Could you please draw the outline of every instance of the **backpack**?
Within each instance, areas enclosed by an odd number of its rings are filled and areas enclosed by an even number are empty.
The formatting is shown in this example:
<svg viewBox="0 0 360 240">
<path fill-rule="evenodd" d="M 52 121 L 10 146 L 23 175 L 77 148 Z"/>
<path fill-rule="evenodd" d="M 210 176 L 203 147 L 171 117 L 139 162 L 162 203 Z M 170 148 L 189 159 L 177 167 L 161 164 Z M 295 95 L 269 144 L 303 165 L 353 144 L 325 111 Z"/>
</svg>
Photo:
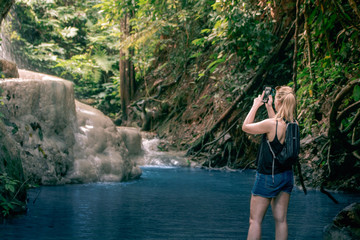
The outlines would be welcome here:
<svg viewBox="0 0 360 240">
<path fill-rule="evenodd" d="M 268 145 L 271 152 L 273 156 L 273 171 L 272 175 L 274 175 L 274 163 L 276 158 L 280 164 L 284 166 L 290 166 L 295 165 L 296 169 L 297 167 L 297 172 L 299 176 L 299 179 L 305 195 L 307 194 L 307 190 L 305 186 L 302 174 L 300 162 L 298 161 L 298 157 L 300 150 L 300 134 L 299 125 L 295 122 L 297 121 L 291 122 L 287 122 L 286 120 L 287 125 L 286 127 L 285 140 L 284 145 L 280 153 L 276 156 L 272 149 L 269 141 L 267 140 Z"/>
<path fill-rule="evenodd" d="M 281 151 L 278 155 L 275 155 L 270 145 L 269 140 L 268 143 L 269 147 L 274 159 L 277 159 L 280 164 L 285 166 L 289 166 L 293 165 L 297 162 L 300 149 L 300 133 L 298 124 L 297 124 L 295 120 L 294 122 L 287 122 L 284 145 Z"/>
</svg>

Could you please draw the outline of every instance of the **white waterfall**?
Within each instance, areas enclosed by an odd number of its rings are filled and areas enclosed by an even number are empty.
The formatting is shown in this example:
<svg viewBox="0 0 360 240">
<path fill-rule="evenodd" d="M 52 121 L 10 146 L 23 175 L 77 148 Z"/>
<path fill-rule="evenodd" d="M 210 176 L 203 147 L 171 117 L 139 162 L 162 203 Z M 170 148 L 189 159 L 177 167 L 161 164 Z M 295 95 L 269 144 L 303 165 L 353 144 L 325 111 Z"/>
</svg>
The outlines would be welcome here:
<svg viewBox="0 0 360 240">
<path fill-rule="evenodd" d="M 144 151 L 144 157 L 138 161 L 138 165 L 149 167 L 153 166 L 156 167 L 178 167 L 183 166 L 181 167 L 189 166 L 189 163 L 186 157 L 184 156 L 185 152 L 173 151 L 160 151 L 159 147 L 162 141 L 156 137 L 152 139 L 143 139 L 142 144 Z"/>
</svg>

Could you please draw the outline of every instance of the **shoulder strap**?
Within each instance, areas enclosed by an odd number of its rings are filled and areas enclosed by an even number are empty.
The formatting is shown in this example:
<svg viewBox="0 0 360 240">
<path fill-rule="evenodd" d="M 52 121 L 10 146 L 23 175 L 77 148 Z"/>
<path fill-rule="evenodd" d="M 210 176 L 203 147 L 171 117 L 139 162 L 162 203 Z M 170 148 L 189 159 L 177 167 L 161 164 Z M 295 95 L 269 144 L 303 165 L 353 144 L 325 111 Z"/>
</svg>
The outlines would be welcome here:
<svg viewBox="0 0 360 240">
<path fill-rule="evenodd" d="M 270 150 L 273 156 L 273 160 L 274 158 L 275 160 L 276 156 L 273 150 L 272 149 L 272 148 L 270 144 L 269 140 L 266 140 Z"/>
<path fill-rule="evenodd" d="M 272 179 L 274 184 L 274 176 L 275 162 L 275 158 L 276 158 L 275 154 L 272 149 L 270 144 L 269 140 L 266 140 L 268 144 L 270 150 L 273 156 L 272 167 Z"/>
</svg>

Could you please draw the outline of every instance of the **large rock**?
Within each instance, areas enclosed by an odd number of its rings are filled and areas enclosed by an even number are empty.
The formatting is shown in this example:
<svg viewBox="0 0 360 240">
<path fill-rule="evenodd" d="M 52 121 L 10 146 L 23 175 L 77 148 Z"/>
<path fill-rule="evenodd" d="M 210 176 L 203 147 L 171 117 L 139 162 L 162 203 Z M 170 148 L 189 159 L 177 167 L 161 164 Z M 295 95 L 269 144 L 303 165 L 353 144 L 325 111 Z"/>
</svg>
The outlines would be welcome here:
<svg viewBox="0 0 360 240">
<path fill-rule="evenodd" d="M 55 77 L 23 70 L 19 70 L 20 79 L 7 79 L 0 82 L 0 86 L 3 90 L 3 100 L 5 104 L 1 106 L 8 132 L 22 150 L 21 155 L 25 176 L 35 182 L 43 184 L 60 184 L 74 182 L 112 181 L 119 181 L 139 177 L 142 172 L 128 156 L 128 150 L 116 128 L 109 118 L 94 108 L 78 102 L 75 105 L 73 86 L 71 82 Z"/>
<path fill-rule="evenodd" d="M 2 59 L 0 59 L 0 71 L 0 78 L 19 78 L 18 68 L 17 67 L 15 63 Z M 5 75 L 3 76 L 1 76 L 1 75 Z"/>
<path fill-rule="evenodd" d="M 324 239 L 327 240 L 334 240 L 332 239 L 341 240 L 347 240 L 360 239 L 360 203 L 353 203 L 345 208 L 339 213 L 336 216 L 331 224 L 327 226 L 324 230 Z"/>
<path fill-rule="evenodd" d="M 141 151 L 141 137 L 139 131 L 132 132 L 128 130 L 119 131 L 111 120 L 98 110 L 80 102 L 76 101 L 77 120 L 80 129 L 75 134 L 76 141 L 75 148 L 75 157 L 74 168 L 70 175 L 70 179 L 74 182 L 109 181 L 116 181 L 127 180 L 139 177 L 142 171 L 136 165 L 132 156 L 140 154 L 141 152 L 134 152 L 134 148 L 140 146 Z M 138 138 L 138 142 L 133 140 Z"/>
</svg>

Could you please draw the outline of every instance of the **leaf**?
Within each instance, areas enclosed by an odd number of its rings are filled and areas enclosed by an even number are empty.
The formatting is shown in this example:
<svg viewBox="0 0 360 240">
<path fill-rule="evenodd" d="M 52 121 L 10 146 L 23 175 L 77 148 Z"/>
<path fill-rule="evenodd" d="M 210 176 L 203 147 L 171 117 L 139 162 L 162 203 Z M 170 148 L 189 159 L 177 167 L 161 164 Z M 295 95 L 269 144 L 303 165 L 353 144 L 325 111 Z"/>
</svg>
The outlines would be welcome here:
<svg viewBox="0 0 360 240">
<path fill-rule="evenodd" d="M 198 38 L 200 39 L 196 39 L 192 41 L 192 44 L 198 46 L 202 46 L 205 40 L 205 38 Z"/>
<path fill-rule="evenodd" d="M 13 185 L 9 184 L 5 184 L 5 189 L 13 193 L 15 192 L 15 189 Z"/>
<path fill-rule="evenodd" d="M 213 73 L 217 67 L 218 65 L 218 64 L 222 63 L 226 60 L 226 56 L 223 57 L 218 59 L 214 61 L 208 65 L 207 69 L 210 69 L 210 72 Z"/>
<path fill-rule="evenodd" d="M 353 97 L 355 101 L 359 101 L 360 99 L 360 86 L 358 85 L 357 84 L 354 88 L 353 93 Z"/>
<path fill-rule="evenodd" d="M 98 66 L 102 69 L 107 72 L 111 70 L 111 67 L 113 62 L 109 61 L 106 55 L 95 55 L 94 58 L 95 61 Z"/>
<path fill-rule="evenodd" d="M 72 38 L 76 36 L 78 31 L 78 28 L 72 27 L 67 27 L 65 28 L 60 32 L 63 37 L 66 38 Z"/>
</svg>

